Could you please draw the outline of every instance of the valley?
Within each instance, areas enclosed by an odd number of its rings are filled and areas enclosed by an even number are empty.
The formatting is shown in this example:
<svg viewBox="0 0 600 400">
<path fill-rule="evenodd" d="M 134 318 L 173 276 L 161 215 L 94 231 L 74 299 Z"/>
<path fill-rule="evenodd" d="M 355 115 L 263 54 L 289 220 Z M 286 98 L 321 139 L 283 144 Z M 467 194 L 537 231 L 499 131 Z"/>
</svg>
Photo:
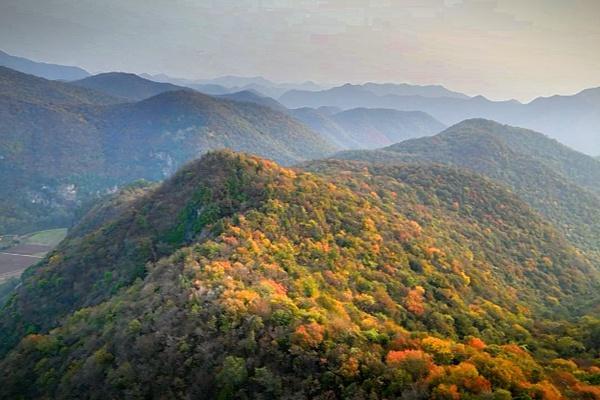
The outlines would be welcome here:
<svg viewBox="0 0 600 400">
<path fill-rule="evenodd" d="M 292 400 L 600 400 L 600 83 L 597 79 L 597 7 L 591 2 L 539 4 L 501 1 L 203 2 L 46 2 L 6 0 L 0 8 L 0 98 L 0 400 L 145 399 Z"/>
</svg>

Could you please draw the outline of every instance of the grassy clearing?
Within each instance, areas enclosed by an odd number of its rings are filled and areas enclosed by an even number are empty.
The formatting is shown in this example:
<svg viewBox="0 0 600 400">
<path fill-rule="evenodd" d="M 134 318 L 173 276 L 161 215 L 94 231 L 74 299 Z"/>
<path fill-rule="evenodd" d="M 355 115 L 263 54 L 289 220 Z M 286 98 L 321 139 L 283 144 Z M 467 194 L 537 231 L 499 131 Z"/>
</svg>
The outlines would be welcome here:
<svg viewBox="0 0 600 400">
<path fill-rule="evenodd" d="M 28 244 L 35 244 L 49 246 L 54 247 L 63 240 L 67 233 L 67 228 L 58 228 L 60 229 L 55 229 L 36 232 L 26 235 L 22 238 L 21 243 Z"/>
</svg>

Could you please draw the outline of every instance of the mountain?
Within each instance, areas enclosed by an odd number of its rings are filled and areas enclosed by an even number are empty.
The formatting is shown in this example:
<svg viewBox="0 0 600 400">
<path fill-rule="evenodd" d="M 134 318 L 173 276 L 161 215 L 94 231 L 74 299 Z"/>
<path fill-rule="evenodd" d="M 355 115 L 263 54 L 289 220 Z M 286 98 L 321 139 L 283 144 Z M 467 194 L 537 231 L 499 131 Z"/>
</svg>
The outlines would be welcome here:
<svg viewBox="0 0 600 400">
<path fill-rule="evenodd" d="M 451 91 L 440 85 L 415 85 L 403 83 L 402 84 L 388 83 L 367 83 L 360 86 L 379 96 L 391 95 L 404 96 L 420 96 L 434 98 L 442 97 L 466 99 L 470 97 L 462 93 Z"/>
<path fill-rule="evenodd" d="M 486 179 L 448 167 L 407 165 L 387 167 L 337 161 L 315 162 L 291 171 L 259 158 L 221 151 L 208 154 L 189 164 L 157 188 L 128 188 L 96 207 L 52 254 L 27 272 L 0 313 L 0 398 L 365 398 L 592 398 L 594 391 L 597 318 L 576 313 L 585 298 L 593 304 L 598 282 L 597 270 L 556 231 L 510 192 Z"/>
<path fill-rule="evenodd" d="M 309 81 L 301 83 L 277 83 L 261 77 L 249 77 L 227 76 L 198 81 L 199 83 L 210 84 L 215 84 L 229 88 L 233 91 L 241 91 L 250 90 L 258 92 L 265 96 L 275 98 L 279 97 L 287 91 L 290 90 L 305 90 L 309 91 L 322 90 L 322 86 L 318 85 L 313 82 Z"/>
<path fill-rule="evenodd" d="M 364 86 L 348 84 L 322 91 L 307 91 L 295 90 L 287 92 L 278 99 L 285 106 L 290 108 L 334 106 L 345 110 L 355 108 L 388 108 L 406 111 L 424 111 L 448 126 L 466 119 L 483 118 L 541 131 L 577 150 L 589 154 L 596 154 L 600 152 L 600 144 L 597 127 L 600 123 L 600 88 L 588 89 L 571 96 L 555 96 L 548 98 L 538 98 L 525 105 L 514 100 L 506 101 L 493 101 L 481 96 L 463 98 L 454 96 L 430 97 L 425 94 L 411 95 L 399 95 L 393 92 L 380 90 L 378 94 Z"/>
<path fill-rule="evenodd" d="M 367 160 L 381 163 L 422 161 L 449 164 L 469 169 L 506 184 L 523 199 L 553 222 L 570 239 L 580 247 L 600 253 L 600 161 L 570 149 L 545 135 L 533 131 L 504 125 L 488 120 L 475 119 L 464 121 L 435 136 L 409 140 L 372 152 L 357 151 L 337 154 L 336 158 Z"/>
<path fill-rule="evenodd" d="M 155 82 L 130 73 L 116 72 L 109 72 L 88 77 L 70 83 L 74 85 L 91 89 L 101 92 L 116 98 L 124 99 L 128 101 L 138 101 L 169 91 L 183 90 L 186 88 L 168 83 Z"/>
<path fill-rule="evenodd" d="M 90 75 L 88 72 L 78 67 L 59 65 L 32 61 L 28 59 L 11 55 L 0 50 L 0 66 L 12 69 L 21 72 L 52 80 L 64 80 L 66 81 L 80 79 L 84 78 Z"/>
<path fill-rule="evenodd" d="M 84 107 L 104 107 L 119 100 L 88 89 L 56 81 L 52 81 L 0 67 L 0 165 L 0 234 L 11 232 L 23 233 L 49 227 L 62 227 L 66 216 L 65 209 L 74 205 L 73 187 L 69 181 L 81 171 L 82 175 L 101 166 L 98 156 L 102 151 L 98 138 L 100 134 L 97 128 L 91 125 L 79 108 Z"/>
<path fill-rule="evenodd" d="M 232 90 L 228 88 L 221 85 L 209 83 L 195 83 L 195 81 L 178 78 L 174 78 L 164 74 L 157 74 L 153 75 L 145 73 L 143 73 L 138 76 L 156 82 L 169 83 L 174 84 L 177 86 L 184 86 L 198 91 L 205 94 L 212 95 L 220 95 L 227 94 L 232 92 Z"/>
<path fill-rule="evenodd" d="M 336 107 L 342 109 L 347 109 L 363 107 L 368 108 L 381 108 L 380 104 L 375 104 L 380 97 L 360 85 L 345 84 L 345 85 L 319 91 L 310 91 L 297 89 L 288 91 L 277 99 L 288 108 L 300 108 L 305 107 L 316 108 L 324 106 L 331 107 Z"/>
<path fill-rule="evenodd" d="M 423 111 L 446 124 L 453 124 L 468 118 L 479 117 L 500 120 L 519 114 L 523 105 L 513 100 L 497 102 L 489 100 L 482 96 L 469 98 L 455 97 L 430 97 L 426 95 L 400 95 L 392 93 L 379 95 L 361 85 L 348 84 L 321 91 L 289 91 L 279 98 L 280 102 L 289 108 L 333 106 L 346 110 L 356 108 L 386 108 L 404 111 Z"/>
<path fill-rule="evenodd" d="M 314 131 L 320 134 L 329 141 L 341 149 L 356 148 L 360 148 L 362 143 L 360 138 L 354 138 L 347 132 L 332 118 L 337 112 L 330 114 L 314 108 L 304 107 L 305 108 L 293 109 L 288 113 Z"/>
<path fill-rule="evenodd" d="M 278 111 L 287 113 L 288 109 L 274 99 L 262 95 L 250 90 L 245 90 L 239 92 L 229 93 L 218 95 L 216 97 L 235 101 L 252 103 L 264 106 Z"/>
<path fill-rule="evenodd" d="M 118 99 L 90 89 L 77 87 L 69 84 L 57 81 L 51 81 L 31 75 L 22 73 L 11 69 L 0 66 L 0 96 L 6 99 L 13 99 L 16 101 L 25 102 L 46 107 L 60 107 L 70 105 L 78 105 L 83 104 L 90 105 L 94 104 L 99 105 L 115 103 L 119 101 Z"/>
<path fill-rule="evenodd" d="M 388 109 L 373 109 L 360 108 L 344 111 L 336 114 L 332 117 L 345 131 L 350 133 L 355 138 L 360 138 L 360 147 L 365 148 L 372 148 L 384 146 L 410 138 L 428 135 L 441 131 L 445 126 L 426 113 L 415 111 L 400 111 Z"/>
<path fill-rule="evenodd" d="M 134 160 L 138 163 L 134 167 L 142 177 L 150 179 L 161 179 L 173 172 L 181 164 L 211 149 L 226 148 L 251 152 L 288 164 L 321 156 L 336 149 L 317 134 L 287 115 L 253 103 L 220 99 L 190 91 L 164 93 L 137 103 L 105 108 L 97 117 L 101 123 L 115 152 L 111 156 L 126 164 Z M 131 168 L 126 174 L 132 174 Z"/>
<path fill-rule="evenodd" d="M 411 112 L 386 109 L 373 109 L 359 108 L 331 114 L 321 109 L 302 108 L 289 111 L 293 116 L 340 147 L 348 149 L 371 149 L 388 145 L 409 138 L 424 136 L 439 132 L 446 126 L 424 112 Z"/>
<path fill-rule="evenodd" d="M 572 96 L 554 96 L 546 98 L 538 98 L 525 105 L 519 115 L 513 116 L 505 122 L 547 133 L 567 145 L 585 153 L 594 155 L 600 152 L 599 126 L 600 122 L 600 88 L 593 88 L 584 90 Z"/>
<path fill-rule="evenodd" d="M 466 95 L 448 90 L 442 86 L 436 85 L 424 86 L 404 84 L 395 84 L 389 83 L 385 84 L 367 83 L 363 85 L 346 84 L 324 90 L 303 90 L 297 89 L 286 92 L 278 100 L 289 108 L 332 106 L 344 109 L 359 108 L 395 108 L 405 110 L 422 110 L 418 108 L 409 108 L 412 101 L 436 104 L 448 102 L 454 104 L 453 100 L 462 100 L 455 103 L 462 104 L 471 98 Z"/>
<path fill-rule="evenodd" d="M 319 135 L 287 115 L 259 105 L 215 98 L 188 90 L 164 93 L 136 103 L 126 103 L 92 90 L 64 83 L 45 80 L 6 69 L 0 69 L 0 160 L 0 234 L 29 231 L 69 225 L 74 209 L 91 199 L 113 190 L 118 186 L 140 179 L 161 180 L 175 171 L 179 166 L 209 150 L 227 147 L 255 153 L 288 164 L 325 155 L 337 149 Z"/>
<path fill-rule="evenodd" d="M 188 86 L 192 87 L 197 84 L 210 85 L 216 85 L 227 88 L 231 92 L 253 91 L 267 97 L 270 97 L 275 99 L 281 96 L 286 92 L 290 90 L 303 90 L 310 91 L 321 90 L 324 88 L 310 81 L 302 83 L 276 83 L 262 77 L 249 77 L 225 76 L 212 79 L 200 80 Z"/>
<path fill-rule="evenodd" d="M 323 87 L 310 81 L 299 83 L 277 83 L 259 76 L 255 77 L 225 76 L 209 79 L 192 79 L 176 78 L 163 74 L 158 74 L 154 75 L 148 74 L 140 74 L 144 78 L 160 82 L 166 82 L 191 88 L 210 95 L 220 95 L 230 93 L 248 91 L 252 91 L 267 97 L 278 98 L 287 91 L 295 89 L 302 90 L 322 90 Z"/>
<path fill-rule="evenodd" d="M 233 92 L 229 89 L 220 85 L 212 84 L 187 84 L 186 86 L 190 88 L 198 91 L 205 94 L 212 95 L 225 95 Z"/>
</svg>

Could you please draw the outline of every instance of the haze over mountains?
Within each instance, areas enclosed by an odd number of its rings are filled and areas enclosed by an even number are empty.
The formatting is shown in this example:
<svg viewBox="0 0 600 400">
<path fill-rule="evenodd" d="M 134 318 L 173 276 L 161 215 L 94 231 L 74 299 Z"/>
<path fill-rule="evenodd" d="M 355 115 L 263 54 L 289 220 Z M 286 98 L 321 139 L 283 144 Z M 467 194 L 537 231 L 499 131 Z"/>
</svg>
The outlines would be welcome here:
<svg viewBox="0 0 600 400">
<path fill-rule="evenodd" d="M 600 88 L 592 88 L 570 96 L 556 96 L 548 98 L 538 98 L 527 104 L 523 104 L 516 101 L 491 101 L 482 96 L 472 97 L 451 97 L 442 93 L 436 96 L 429 96 L 417 91 L 412 94 L 398 94 L 390 91 L 377 93 L 367 89 L 366 85 L 346 85 L 322 91 L 291 91 L 278 98 L 281 103 L 290 108 L 331 106 L 346 109 L 361 107 L 372 108 L 388 108 L 407 111 L 417 110 L 426 112 L 443 123 L 451 125 L 468 118 L 484 118 L 541 131 L 569 146 L 588 154 L 597 155 L 600 151 L 600 133 L 597 128 L 600 124 Z"/>
<path fill-rule="evenodd" d="M 27 231 L 36 223 L 43 228 L 68 221 L 69 214 L 64 208 L 119 185 L 138 179 L 160 180 L 169 175 L 185 162 L 209 150 L 226 147 L 248 151 L 288 163 L 324 156 L 337 148 L 286 114 L 253 103 L 214 98 L 188 89 L 171 91 L 174 87 L 143 80 L 134 76 L 112 74 L 88 78 L 84 83 L 103 92 L 81 87 L 81 80 L 71 84 L 46 80 L 0 67 L 0 96 L 2 117 L 0 151 L 3 184 L 1 189 L 2 215 L 1 231 Z M 124 102 L 162 91 L 168 91 L 139 102 Z M 129 99 L 112 97 L 107 94 L 128 95 Z"/>
<path fill-rule="evenodd" d="M 355 149 L 371 149 L 388 145 L 410 138 L 430 135 L 438 132 L 445 127 L 444 125 L 426 113 L 418 111 L 400 111 L 389 109 L 379 109 L 359 108 L 342 111 L 307 108 L 290 110 L 291 115 L 325 137 L 333 143 L 342 148 Z"/>
<path fill-rule="evenodd" d="M 257 91 L 265 96 L 277 98 L 290 90 L 322 90 L 324 87 L 312 82 L 306 82 L 297 84 L 293 83 L 276 83 L 262 77 L 249 77 L 227 76 L 218 77 L 213 79 L 203 79 L 193 80 L 169 77 L 163 74 L 157 75 L 141 74 L 142 77 L 152 80 L 162 82 L 166 82 L 186 86 L 200 91 L 209 90 L 213 92 L 209 94 L 226 94 L 221 91 L 235 92 L 244 91 Z"/>
<path fill-rule="evenodd" d="M 284 106 L 292 109 L 305 108 L 335 107 L 344 110 L 359 108 L 380 108 L 404 111 L 423 111 L 448 126 L 469 118 L 484 118 L 543 132 L 571 147 L 591 155 L 600 155 L 600 134 L 597 128 L 600 124 L 600 88 L 590 88 L 573 95 L 558 95 L 546 98 L 541 97 L 525 104 L 515 100 L 505 101 L 493 101 L 481 96 L 471 97 L 461 93 L 449 90 L 440 85 L 417 85 L 386 83 L 368 83 L 361 85 L 346 84 L 338 87 L 324 88 L 312 82 L 306 82 L 301 84 L 275 83 L 261 77 L 244 77 L 228 76 L 211 79 L 195 80 L 172 78 L 166 75 L 153 75 L 143 74 L 142 78 L 194 89 L 210 95 L 223 95 L 236 92 L 251 91 L 276 100 Z M 43 77 L 48 74 L 43 68 L 38 75 Z M 20 70 L 21 65 L 12 63 L 14 69 Z M 24 66 L 23 72 L 36 74 Z M 11 55 L 5 63 L 11 62 Z M 1 57 L 0 65 L 4 65 Z"/>
<path fill-rule="evenodd" d="M 135 74 L 116 72 L 104 73 L 71 82 L 73 84 L 77 86 L 84 87 L 107 94 L 114 97 L 128 101 L 137 101 L 145 99 L 168 91 L 185 90 L 185 87 L 175 85 L 167 83 L 154 82 L 140 77 Z"/>
<path fill-rule="evenodd" d="M 81 68 L 77 67 L 45 63 L 33 61 L 22 57 L 17 57 L 6 53 L 0 50 L 0 65 L 18 71 L 52 80 L 73 80 L 85 78 L 90 75 L 88 72 Z"/>
<path fill-rule="evenodd" d="M 66 239 L 17 279 L 0 284 L 0 399 L 132 398 L 307 399 L 596 400 L 600 394 L 600 161 L 562 143 L 583 143 L 587 153 L 597 154 L 598 88 L 575 95 L 536 99 L 530 103 L 496 102 L 455 92 L 440 86 L 365 83 L 325 89 L 313 83 L 277 84 L 262 78 L 224 77 L 200 82 L 114 71 L 66 80 L 51 80 L 0 66 L 0 246 L 4 238 L 49 228 L 69 228 Z M 491 117 L 555 129 L 538 132 L 482 118 Z M 72 69 L 35 64 L 37 74 L 72 73 Z M 17 68 L 32 68 L 30 63 L 13 64 Z"/>
</svg>

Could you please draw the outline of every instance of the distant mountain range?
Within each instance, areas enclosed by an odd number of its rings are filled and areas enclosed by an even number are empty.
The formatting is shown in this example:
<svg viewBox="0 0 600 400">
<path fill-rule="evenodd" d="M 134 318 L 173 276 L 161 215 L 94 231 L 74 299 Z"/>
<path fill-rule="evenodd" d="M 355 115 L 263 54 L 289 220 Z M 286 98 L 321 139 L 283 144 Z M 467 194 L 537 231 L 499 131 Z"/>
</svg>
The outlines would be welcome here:
<svg viewBox="0 0 600 400">
<path fill-rule="evenodd" d="M 465 94 L 449 90 L 441 85 L 414 85 L 403 83 L 399 84 L 393 83 L 366 83 L 359 86 L 379 96 L 393 95 L 402 96 L 420 96 L 430 98 L 437 98 L 442 97 L 468 99 L 470 97 Z"/>
<path fill-rule="evenodd" d="M 302 90 L 322 90 L 324 87 L 310 81 L 302 83 L 277 83 L 261 77 L 250 77 L 228 76 L 219 77 L 211 79 L 202 79 L 194 80 L 170 77 L 164 74 L 153 75 L 147 74 L 141 74 L 142 77 L 156 81 L 167 82 L 192 88 L 208 94 L 224 94 L 228 92 L 253 91 L 257 92 L 265 96 L 277 98 L 286 92 L 293 89 Z"/>
<path fill-rule="evenodd" d="M 526 104 L 514 100 L 504 101 L 493 101 L 481 96 L 470 97 L 462 93 L 452 91 L 440 85 L 419 85 L 388 83 L 367 83 L 360 85 L 347 84 L 336 87 L 324 87 L 313 82 L 295 83 L 276 83 L 262 77 L 225 76 L 212 79 L 195 80 L 175 78 L 162 74 L 153 75 L 143 74 L 137 78 L 163 83 L 169 83 L 177 87 L 187 87 L 211 95 L 223 95 L 242 92 L 253 92 L 260 96 L 270 97 L 289 109 L 331 107 L 347 110 L 358 108 L 375 108 L 425 112 L 446 125 L 451 125 L 470 118 L 484 118 L 543 132 L 569 146 L 587 154 L 596 155 L 600 153 L 600 88 L 590 88 L 573 95 L 538 98 Z M 87 72 L 78 68 L 39 63 L 0 53 L 0 64 L 24 72 L 51 79 L 80 80 L 88 76 Z M 141 100 L 151 93 L 157 94 L 165 91 L 169 87 L 137 88 L 128 94 L 115 82 L 110 93 L 121 99 Z M 104 73 L 81 85 L 93 87 Z M 269 102 L 278 109 L 283 109 L 273 102 Z M 313 115 L 312 120 L 320 118 Z"/>
<path fill-rule="evenodd" d="M 334 109 L 310 109 L 289 110 L 280 103 L 270 97 L 265 96 L 254 90 L 242 90 L 244 91 L 213 95 L 218 98 L 261 105 L 283 113 L 287 113 L 308 126 L 342 149 L 374 148 L 386 146 L 410 138 L 434 134 L 446 127 L 424 112 L 408 112 L 389 109 L 369 109 L 361 108 L 342 112 Z M 71 83 L 95 90 L 125 101 L 135 101 L 142 100 L 161 93 L 178 90 L 191 90 L 190 88 L 167 83 L 155 82 L 133 74 L 115 72 L 96 75 Z M 393 90 L 392 86 L 385 90 Z"/>
<path fill-rule="evenodd" d="M 393 91 L 365 85 L 347 85 L 320 91 L 303 91 L 295 90 L 287 92 L 278 99 L 285 106 L 291 108 L 332 106 L 342 109 L 351 109 L 359 107 L 374 108 L 388 108 L 409 111 L 419 110 L 429 114 L 443 123 L 450 125 L 471 118 L 484 118 L 541 131 L 580 151 L 594 155 L 600 153 L 600 88 L 588 89 L 571 96 L 555 96 L 548 98 L 538 98 L 527 104 L 523 104 L 516 101 L 492 101 L 480 96 L 470 98 L 454 94 L 448 95 L 442 90 L 435 92 L 440 96 L 433 96 L 422 91 Z"/>
<path fill-rule="evenodd" d="M 80 85 L 47 80 L 0 67 L 0 177 L 0 233 L 28 230 L 65 224 L 76 204 L 119 185 L 139 179 L 160 180 L 174 172 L 179 166 L 209 150 L 227 147 L 262 155 L 288 164 L 325 155 L 336 150 L 335 146 L 285 113 L 252 103 L 208 96 L 189 89 L 165 92 L 139 102 L 123 103 L 123 99 L 106 94 L 127 95 L 132 99 L 151 94 L 153 90 L 172 88 L 127 75 L 104 74 L 85 81 L 86 86 L 98 88 L 101 92 Z M 116 76 L 119 84 L 111 84 Z"/>
<path fill-rule="evenodd" d="M 385 146 L 410 138 L 430 135 L 440 131 L 446 126 L 427 114 L 417 111 L 401 111 L 389 109 L 376 109 L 358 108 L 339 112 L 329 109 L 302 108 L 290 110 L 290 114 L 315 131 L 320 133 L 330 141 L 342 148 L 349 149 L 372 149 Z"/>
<path fill-rule="evenodd" d="M 468 169 L 507 185 L 524 200 L 543 214 L 571 240 L 582 248 L 600 255 L 600 173 L 600 161 L 573 150 L 542 134 L 529 130 L 507 126 L 489 120 L 475 119 L 462 122 L 434 136 L 408 140 L 379 150 L 341 152 L 333 158 L 360 160 L 386 164 L 402 162 L 412 162 L 443 163 Z"/>
<path fill-rule="evenodd" d="M 33 61 L 22 57 L 19 57 L 8 54 L 0 50 L 0 65 L 14 70 L 52 80 L 73 80 L 85 78 L 90 75 L 88 72 L 81 68 L 72 66 L 67 66 Z"/>
</svg>

